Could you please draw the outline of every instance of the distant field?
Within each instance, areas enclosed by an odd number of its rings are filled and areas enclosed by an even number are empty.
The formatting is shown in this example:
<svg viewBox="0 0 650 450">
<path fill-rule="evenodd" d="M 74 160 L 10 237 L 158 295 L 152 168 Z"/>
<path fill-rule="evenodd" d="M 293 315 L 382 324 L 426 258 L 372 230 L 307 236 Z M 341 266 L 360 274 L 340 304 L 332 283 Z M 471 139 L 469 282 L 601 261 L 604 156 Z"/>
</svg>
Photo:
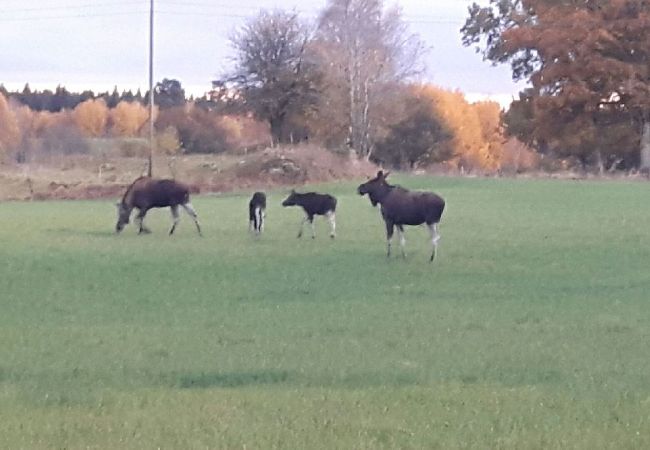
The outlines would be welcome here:
<svg viewBox="0 0 650 450">
<path fill-rule="evenodd" d="M 200 239 L 185 215 L 175 236 L 168 238 L 169 212 L 153 212 L 148 219 L 154 235 L 137 236 L 132 225 L 119 237 L 112 234 L 115 220 L 112 202 L 0 203 L 0 448 L 197 449 L 201 448 L 294 449 L 464 448 L 487 449 L 650 449 L 650 183 L 584 182 L 402 177 L 396 179 L 407 187 L 432 188 L 447 200 L 438 261 L 426 263 L 429 250 L 426 228 L 407 230 L 408 259 L 386 260 L 384 233 L 378 210 L 354 193 L 355 183 L 316 187 L 339 196 L 337 240 L 328 239 L 326 221 L 318 221 L 316 240 L 295 238 L 302 213 L 280 207 L 284 192 L 270 192 L 266 234 L 257 241 L 247 234 L 247 196 L 198 197 L 194 201 L 206 234 Z"/>
</svg>

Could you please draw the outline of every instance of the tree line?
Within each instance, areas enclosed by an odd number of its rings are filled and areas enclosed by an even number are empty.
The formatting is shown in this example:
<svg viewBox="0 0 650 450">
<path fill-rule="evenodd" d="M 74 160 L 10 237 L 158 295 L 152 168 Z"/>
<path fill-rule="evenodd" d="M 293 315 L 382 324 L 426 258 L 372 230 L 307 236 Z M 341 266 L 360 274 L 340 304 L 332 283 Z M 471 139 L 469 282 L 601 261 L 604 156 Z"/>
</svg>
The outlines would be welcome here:
<svg viewBox="0 0 650 450">
<path fill-rule="evenodd" d="M 410 32 L 397 7 L 386 8 L 381 0 L 329 0 L 314 23 L 305 21 L 294 12 L 281 10 L 263 11 L 232 33 L 229 40 L 236 54 L 233 64 L 215 81 L 210 95 L 200 98 L 187 98 L 179 80 L 164 79 L 155 86 L 156 128 L 162 151 L 216 153 L 261 143 L 274 145 L 308 141 L 337 152 L 344 152 L 388 166 L 410 168 L 439 164 L 470 170 L 489 170 L 518 169 L 536 164 L 538 159 L 524 146 L 505 141 L 505 134 L 516 137 L 543 153 L 550 148 L 516 130 L 531 126 L 526 118 L 529 111 L 516 104 L 503 116 L 498 104 L 491 102 L 467 103 L 462 94 L 418 82 L 424 70 L 422 60 L 427 48 L 417 35 Z M 54 91 L 33 91 L 27 86 L 20 92 L 0 92 L 0 120 L 7 132 L 0 140 L 0 147 L 6 155 L 12 147 L 17 160 L 24 159 L 24 148 L 74 135 L 84 139 L 109 137 L 136 138 L 144 135 L 142 127 L 149 116 L 145 106 L 149 94 L 137 92 L 72 93 L 60 86 Z"/>
</svg>

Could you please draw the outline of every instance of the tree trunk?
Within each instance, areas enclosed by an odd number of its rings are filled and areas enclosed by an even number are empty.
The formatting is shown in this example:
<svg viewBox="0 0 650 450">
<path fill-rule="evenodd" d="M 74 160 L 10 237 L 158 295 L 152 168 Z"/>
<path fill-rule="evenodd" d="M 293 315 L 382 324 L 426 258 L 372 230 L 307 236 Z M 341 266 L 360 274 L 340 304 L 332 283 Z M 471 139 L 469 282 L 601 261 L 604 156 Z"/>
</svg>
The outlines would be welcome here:
<svg viewBox="0 0 650 450">
<path fill-rule="evenodd" d="M 643 124 L 641 141 L 640 142 L 640 171 L 647 174 L 650 170 L 650 121 L 644 120 Z"/>
<path fill-rule="evenodd" d="M 269 119 L 270 130 L 271 132 L 271 137 L 273 142 L 273 146 L 283 143 L 282 138 L 282 134 L 284 118 L 281 116 L 277 116 Z"/>
<path fill-rule="evenodd" d="M 601 151 L 600 150 L 596 150 L 596 162 L 598 170 L 598 175 L 602 177 L 604 175 L 605 169 Z"/>
<path fill-rule="evenodd" d="M 370 81 L 367 77 L 364 81 L 363 86 L 364 91 L 363 94 L 362 130 L 362 136 L 361 149 L 367 161 L 371 160 L 370 159 L 371 153 L 370 130 L 370 126 L 369 111 L 370 107 L 369 94 L 369 81 Z"/>
</svg>

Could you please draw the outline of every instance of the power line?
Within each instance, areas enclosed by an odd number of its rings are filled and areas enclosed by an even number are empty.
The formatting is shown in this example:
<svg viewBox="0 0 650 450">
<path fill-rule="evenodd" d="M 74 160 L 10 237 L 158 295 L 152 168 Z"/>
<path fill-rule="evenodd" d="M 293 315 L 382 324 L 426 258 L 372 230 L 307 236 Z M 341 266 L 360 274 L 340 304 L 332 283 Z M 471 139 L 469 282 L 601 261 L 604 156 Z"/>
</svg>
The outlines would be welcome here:
<svg viewBox="0 0 650 450">
<path fill-rule="evenodd" d="M 6 17 L 0 17 L 0 22 L 23 22 L 47 20 L 55 20 L 79 18 L 97 18 L 117 16 L 134 16 L 148 13 L 148 11 L 140 11 L 119 12 L 113 13 L 99 13 L 95 14 L 91 13 L 85 14 L 63 15 L 53 16 L 43 16 L 21 17 L 8 18 Z"/>
<path fill-rule="evenodd" d="M 121 1 L 109 3 L 92 3 L 72 5 L 51 6 L 26 8 L 11 8 L 2 10 L 3 13 L 19 13 L 24 12 L 60 10 L 82 9 L 93 8 L 101 8 L 117 6 L 126 6 L 128 5 L 139 6 L 143 5 L 141 1 L 136 1 L 132 0 L 130 1 Z"/>
<path fill-rule="evenodd" d="M 208 8 L 229 9 L 238 8 L 256 10 L 266 9 L 269 10 L 279 8 L 270 8 L 251 6 L 212 2 L 204 2 L 193 0 L 189 1 L 167 0 L 158 1 L 160 5 L 169 5 L 188 6 Z M 301 5 L 310 7 L 314 10 L 322 9 L 322 5 L 316 4 L 307 4 L 303 1 Z M 302 9 L 294 8 L 289 9 L 299 11 Z"/>
<path fill-rule="evenodd" d="M 250 14 L 222 13 L 224 12 L 216 13 L 209 12 L 189 11 L 158 10 L 157 13 L 168 15 L 187 16 L 210 18 L 220 17 L 241 18 L 254 18 L 254 15 Z M 442 19 L 430 18 L 431 19 L 423 18 L 414 18 L 402 17 L 403 21 L 408 23 L 429 24 L 438 24 L 461 25 L 463 24 L 457 20 L 448 19 L 440 18 Z M 311 15 L 313 19 L 319 14 L 315 13 Z"/>
<path fill-rule="evenodd" d="M 208 11 L 165 9 L 158 9 L 155 13 L 171 16 L 187 16 L 205 18 L 215 18 L 219 17 L 226 18 L 246 19 L 255 17 L 255 12 L 262 10 L 252 7 L 245 7 L 248 11 L 236 12 L 210 11 L 209 8 L 228 8 L 240 10 L 242 6 L 203 3 L 199 2 L 189 2 L 167 1 L 160 4 L 169 5 L 207 7 Z M 83 18 L 96 18 L 145 14 L 149 12 L 145 10 L 134 10 L 114 12 L 83 12 L 71 14 L 51 15 L 26 15 L 22 17 L 0 17 L 0 22 L 21 22 Z M 80 4 L 68 6 L 59 6 L 39 8 L 29 8 L 10 10 L 4 12 L 33 12 L 77 9 L 81 10 L 93 7 L 136 6 L 143 6 L 142 2 L 126 1 L 96 4 Z M 437 18 L 429 16 L 412 17 L 408 16 L 402 16 L 402 20 L 407 23 L 418 24 L 445 25 L 460 25 L 459 21 L 445 18 Z M 297 11 L 313 19 L 319 15 L 318 11 Z"/>
</svg>

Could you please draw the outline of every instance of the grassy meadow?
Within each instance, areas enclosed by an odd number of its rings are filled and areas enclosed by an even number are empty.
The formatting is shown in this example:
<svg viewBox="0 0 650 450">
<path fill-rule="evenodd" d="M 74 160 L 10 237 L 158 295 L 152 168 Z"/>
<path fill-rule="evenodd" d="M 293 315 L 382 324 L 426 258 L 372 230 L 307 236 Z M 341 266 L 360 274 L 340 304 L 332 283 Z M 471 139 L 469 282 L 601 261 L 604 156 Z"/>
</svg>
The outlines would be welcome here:
<svg viewBox="0 0 650 450">
<path fill-rule="evenodd" d="M 355 182 L 314 187 L 338 195 L 337 240 L 329 240 L 326 220 L 317 220 L 317 239 L 296 239 L 301 211 L 280 206 L 285 191 L 270 192 L 265 235 L 256 240 L 247 233 L 248 194 L 194 198 L 206 237 L 199 238 L 189 217 L 183 216 L 176 235 L 168 238 L 169 211 L 153 211 L 147 221 L 154 234 L 138 237 L 132 224 L 119 236 L 114 235 L 115 209 L 110 201 L 0 203 L 0 449 L 80 448 L 125 449 L 335 449 L 425 448 L 430 449 L 650 449 L 650 184 L 633 182 L 518 180 L 395 177 L 403 186 L 435 190 L 447 200 L 438 259 L 430 265 L 427 229 L 420 227 L 406 229 L 408 259 L 385 257 L 384 228 L 377 209 L 355 194 Z"/>
</svg>

